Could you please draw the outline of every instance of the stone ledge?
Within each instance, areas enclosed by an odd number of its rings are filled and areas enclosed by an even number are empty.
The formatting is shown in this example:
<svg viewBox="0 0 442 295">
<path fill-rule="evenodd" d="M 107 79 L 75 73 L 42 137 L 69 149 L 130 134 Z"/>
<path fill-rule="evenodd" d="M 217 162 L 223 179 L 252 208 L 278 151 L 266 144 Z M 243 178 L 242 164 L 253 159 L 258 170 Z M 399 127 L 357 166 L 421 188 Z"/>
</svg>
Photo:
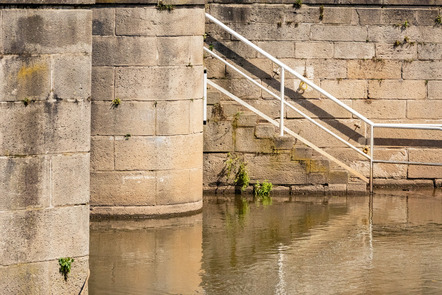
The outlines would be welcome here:
<svg viewBox="0 0 442 295">
<path fill-rule="evenodd" d="M 373 5 L 396 6 L 437 6 L 442 5 L 442 0 L 304 0 L 302 4 L 324 5 L 322 4 L 329 5 Z M 292 4 L 294 1 L 284 0 L 268 0 L 264 3 L 269 4 Z M 220 3 L 224 4 L 231 3 L 238 3 L 234 0 L 209 0 L 209 3 Z M 261 3 L 260 1 L 254 0 L 243 0 L 240 4 L 246 4 Z"/>
<path fill-rule="evenodd" d="M 0 4 L 17 5 L 15 4 L 32 5 L 32 4 L 39 5 L 76 5 L 83 4 L 81 5 L 88 4 L 95 4 L 95 0 L 9 0 L 5 1 L 0 0 Z"/>
<path fill-rule="evenodd" d="M 190 203 L 178 204 L 151 206 L 103 206 L 91 207 L 91 219 L 110 218 L 120 219 L 141 218 L 168 218 L 172 217 L 189 215 L 201 212 L 202 211 L 203 201 L 199 201 Z"/>
<path fill-rule="evenodd" d="M 96 0 L 95 2 L 98 4 L 153 4 L 157 5 L 158 4 L 158 0 Z M 161 2 L 165 5 L 204 5 L 206 1 L 202 0 L 164 0 Z"/>
</svg>

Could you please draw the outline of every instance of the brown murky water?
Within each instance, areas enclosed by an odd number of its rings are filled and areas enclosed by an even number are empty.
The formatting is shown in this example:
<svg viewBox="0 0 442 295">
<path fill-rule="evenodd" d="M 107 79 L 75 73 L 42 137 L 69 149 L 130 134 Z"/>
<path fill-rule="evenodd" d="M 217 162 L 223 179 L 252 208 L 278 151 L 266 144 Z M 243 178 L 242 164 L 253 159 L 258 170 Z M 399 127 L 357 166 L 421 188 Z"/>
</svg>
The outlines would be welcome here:
<svg viewBox="0 0 442 295">
<path fill-rule="evenodd" d="M 274 197 L 271 204 L 255 203 L 251 200 L 246 201 L 232 197 L 206 197 L 203 213 L 195 216 L 165 220 L 127 221 L 109 221 L 91 222 L 90 276 L 89 294 L 340 294 L 442 294 L 442 191 L 421 192 L 378 193 L 371 199 L 367 197 L 296 197 L 290 198 Z"/>
</svg>

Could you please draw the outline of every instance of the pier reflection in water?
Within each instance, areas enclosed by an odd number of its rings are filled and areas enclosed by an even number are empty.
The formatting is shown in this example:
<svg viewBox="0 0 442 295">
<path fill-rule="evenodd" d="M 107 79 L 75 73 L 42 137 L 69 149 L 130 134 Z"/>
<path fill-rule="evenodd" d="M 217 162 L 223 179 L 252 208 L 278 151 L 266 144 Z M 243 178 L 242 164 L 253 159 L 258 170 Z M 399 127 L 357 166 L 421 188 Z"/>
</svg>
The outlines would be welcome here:
<svg viewBox="0 0 442 295">
<path fill-rule="evenodd" d="M 421 192 L 379 193 L 372 197 L 274 197 L 272 204 L 265 205 L 233 196 L 224 197 L 206 196 L 202 215 L 166 220 L 126 221 L 98 221 L 91 224 L 90 294 L 328 294 L 397 293 L 442 294 L 442 194 L 438 191 Z"/>
</svg>

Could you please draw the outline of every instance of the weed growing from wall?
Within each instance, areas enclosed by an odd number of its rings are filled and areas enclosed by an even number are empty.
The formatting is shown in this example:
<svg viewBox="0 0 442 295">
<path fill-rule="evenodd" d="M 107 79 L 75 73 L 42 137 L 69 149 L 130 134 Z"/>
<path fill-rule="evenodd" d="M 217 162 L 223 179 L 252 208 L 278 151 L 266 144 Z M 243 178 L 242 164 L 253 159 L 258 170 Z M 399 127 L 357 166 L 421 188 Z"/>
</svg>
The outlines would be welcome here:
<svg viewBox="0 0 442 295">
<path fill-rule="evenodd" d="M 298 9 L 301 8 L 302 4 L 302 0 L 295 0 L 295 4 L 294 2 L 293 7 Z"/>
<path fill-rule="evenodd" d="M 68 274 L 70 273 L 71 269 L 71 265 L 74 261 L 74 259 L 70 257 L 65 257 L 67 258 L 60 258 L 58 261 L 60 266 L 59 271 L 64 277 L 65 281 L 67 281 Z"/>
<path fill-rule="evenodd" d="M 242 192 L 248 187 L 250 180 L 248 173 L 247 164 L 245 161 L 235 154 L 228 153 L 227 158 L 223 171 L 224 171 L 227 178 L 229 180 L 233 179 L 235 185 L 240 187 Z"/>
<path fill-rule="evenodd" d="M 164 2 L 160 1 L 159 1 L 157 5 L 157 10 L 162 11 L 168 10 L 166 11 L 170 12 L 175 9 L 174 5 L 166 5 L 162 3 Z"/>
<path fill-rule="evenodd" d="M 272 183 L 265 180 L 262 184 L 258 181 L 255 185 L 254 187 L 255 197 L 256 195 L 259 199 L 266 198 L 270 197 L 270 193 L 273 187 Z"/>
<path fill-rule="evenodd" d="M 113 108 L 113 109 L 118 107 L 121 103 L 121 100 L 118 98 L 114 98 L 116 99 L 112 100 L 111 104 L 111 108 Z"/>
</svg>

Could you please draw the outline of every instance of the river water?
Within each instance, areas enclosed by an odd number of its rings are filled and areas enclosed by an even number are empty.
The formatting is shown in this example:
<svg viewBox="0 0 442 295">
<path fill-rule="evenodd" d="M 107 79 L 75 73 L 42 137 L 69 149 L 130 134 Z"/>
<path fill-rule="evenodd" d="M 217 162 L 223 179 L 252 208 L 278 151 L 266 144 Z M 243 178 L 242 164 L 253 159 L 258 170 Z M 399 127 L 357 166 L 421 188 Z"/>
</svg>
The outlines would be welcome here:
<svg viewBox="0 0 442 295">
<path fill-rule="evenodd" d="M 193 216 L 161 220 L 105 221 L 95 221 L 91 223 L 90 263 L 91 274 L 89 285 L 89 294 L 332 294 L 442 294 L 442 193 L 440 189 L 436 191 L 379 192 L 371 198 L 367 196 L 343 197 L 275 197 L 264 202 L 258 202 L 233 196 L 205 196 L 203 213 Z"/>
</svg>

